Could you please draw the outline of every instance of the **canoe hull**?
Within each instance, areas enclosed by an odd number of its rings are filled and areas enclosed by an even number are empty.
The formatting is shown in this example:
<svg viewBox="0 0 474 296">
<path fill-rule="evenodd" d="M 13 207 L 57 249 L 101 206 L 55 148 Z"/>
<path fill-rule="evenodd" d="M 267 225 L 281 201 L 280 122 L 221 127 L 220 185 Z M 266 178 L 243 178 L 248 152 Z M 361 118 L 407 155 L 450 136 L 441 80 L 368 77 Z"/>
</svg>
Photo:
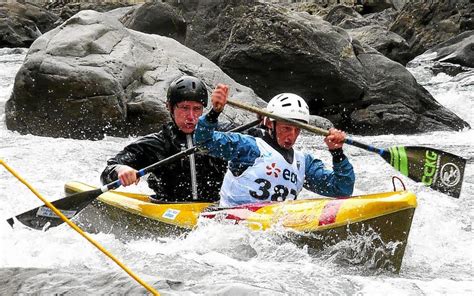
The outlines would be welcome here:
<svg viewBox="0 0 474 296">
<path fill-rule="evenodd" d="M 177 226 L 131 213 L 115 207 L 101 201 L 97 200 L 86 208 L 78 215 L 77 220 L 79 226 L 88 232 L 93 233 L 106 233 L 115 235 L 116 238 L 125 241 L 136 239 L 152 237 L 154 238 L 163 237 L 176 237 L 190 231 L 190 229 Z"/>
<path fill-rule="evenodd" d="M 247 224 L 251 229 L 264 230 L 282 226 L 287 230 L 284 234 L 285 238 L 300 246 L 307 246 L 310 253 L 327 255 L 333 258 L 335 252 L 338 263 L 363 266 L 369 269 L 380 269 L 396 272 L 400 270 L 416 205 L 416 198 L 412 193 L 402 192 L 383 193 L 359 197 L 336 200 L 330 199 L 292 201 L 293 202 L 263 204 L 252 207 L 229 209 L 213 209 L 213 203 L 178 203 L 156 204 L 148 203 L 148 196 L 118 192 L 109 192 L 104 194 L 81 213 L 78 218 L 82 227 L 91 232 L 102 232 L 115 234 L 119 238 L 127 239 L 143 237 L 163 237 L 180 235 L 193 229 L 197 224 L 199 217 L 216 218 L 223 219 L 235 223 Z M 94 188 L 81 183 L 72 182 L 65 185 L 66 194 L 71 194 Z"/>
<path fill-rule="evenodd" d="M 309 232 L 302 234 L 294 234 L 290 238 L 293 242 L 299 245 L 307 245 L 310 252 L 321 251 L 325 250 L 329 254 L 334 255 L 329 250 L 333 250 L 337 255 L 337 262 L 342 264 L 355 265 L 361 265 L 369 269 L 381 269 L 397 273 L 400 271 L 415 210 L 414 208 L 410 208 L 401 211 L 367 220 L 353 223 L 347 225 L 321 231 Z"/>
</svg>

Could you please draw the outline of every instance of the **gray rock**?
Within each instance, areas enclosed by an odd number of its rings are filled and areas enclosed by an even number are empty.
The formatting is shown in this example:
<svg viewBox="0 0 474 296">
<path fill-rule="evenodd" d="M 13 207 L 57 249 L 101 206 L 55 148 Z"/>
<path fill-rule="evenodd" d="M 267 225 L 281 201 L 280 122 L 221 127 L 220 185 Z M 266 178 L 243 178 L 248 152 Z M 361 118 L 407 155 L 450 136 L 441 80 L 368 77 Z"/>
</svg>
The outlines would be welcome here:
<svg viewBox="0 0 474 296">
<path fill-rule="evenodd" d="M 116 8 L 112 10 L 105 12 L 106 15 L 113 17 L 120 20 L 128 14 L 132 12 L 142 6 L 142 4 L 137 4 L 139 5 L 123 7 Z"/>
<path fill-rule="evenodd" d="M 93 11 L 81 11 L 60 26 L 43 35 L 33 43 L 23 64 L 16 77 L 12 94 L 6 105 L 6 121 L 8 129 L 44 136 L 101 139 L 105 133 L 117 136 L 126 136 L 132 134 L 146 134 L 156 130 L 170 118 L 165 108 L 166 92 L 169 83 L 176 77 L 184 74 L 195 75 L 207 83 L 209 90 L 218 83 L 225 83 L 231 86 L 231 97 L 258 106 L 266 105 L 250 89 L 237 83 L 219 69 L 214 63 L 170 38 L 142 33 L 127 29 L 115 18 Z M 255 115 L 231 108 L 226 108 L 223 118 L 238 124 L 253 120 Z"/>
<path fill-rule="evenodd" d="M 353 53 L 350 38 L 342 29 L 335 28 L 320 18 L 304 14 L 294 13 L 282 8 L 259 4 L 252 6 L 242 4 L 237 5 L 220 3 L 218 7 L 210 9 L 205 8 L 185 7 L 184 14 L 191 28 L 187 30 L 186 45 L 215 61 L 224 71 L 242 83 L 248 85 L 267 100 L 279 93 L 287 91 L 295 91 L 310 101 L 323 96 L 325 105 L 351 100 L 347 97 L 361 94 L 364 90 L 357 84 L 361 77 L 357 73 L 359 64 Z M 347 73 L 345 81 L 340 81 L 340 85 L 333 87 L 330 82 L 341 72 Z M 332 61 L 338 61 L 342 58 L 350 67 L 342 67 L 335 65 Z M 326 85 L 331 90 L 314 87 L 317 80 L 317 84 Z M 219 17 L 214 16 L 216 9 L 221 11 Z"/>
<path fill-rule="evenodd" d="M 358 105 L 350 116 L 351 122 L 356 128 L 354 132 L 362 134 L 378 134 L 377 129 L 384 128 L 391 133 L 400 134 L 406 134 L 426 131 L 441 130 L 452 130 L 461 129 L 470 125 L 433 99 L 427 90 L 419 85 L 414 78 L 401 64 L 388 60 L 384 56 L 371 53 L 359 53 L 358 58 L 368 73 L 373 74 L 367 77 L 367 86 L 365 98 L 359 102 L 354 103 Z"/>
<path fill-rule="evenodd" d="M 334 125 L 329 119 L 322 117 L 314 115 L 310 116 L 310 124 L 324 129 L 328 129 L 334 127 Z"/>
<path fill-rule="evenodd" d="M 378 12 L 362 15 L 357 12 L 354 8 L 340 5 L 339 5 L 332 8 L 324 19 L 332 24 L 340 27 L 346 29 L 351 29 L 358 28 L 366 26 L 374 25 L 378 25 L 384 27 L 388 29 L 389 25 L 393 22 L 398 12 L 391 8 Z"/>
<path fill-rule="evenodd" d="M 347 30 L 351 37 L 358 40 L 363 44 L 367 45 L 375 49 L 390 59 L 405 65 L 407 64 L 411 56 L 407 42 L 400 36 L 378 25 L 372 25 L 368 26 Z"/>
<path fill-rule="evenodd" d="M 437 62 L 430 66 L 431 67 L 431 71 L 433 75 L 437 75 L 440 73 L 444 73 L 450 76 L 454 77 L 461 73 L 469 72 L 470 68 L 463 67 L 459 65 L 449 63 Z"/>
<path fill-rule="evenodd" d="M 409 0 L 391 0 L 391 2 L 393 6 L 396 10 L 400 11 L 403 7 Z"/>
<path fill-rule="evenodd" d="M 400 36 L 388 30 L 388 26 L 394 20 L 397 13 L 394 9 L 386 9 L 380 12 L 368 14 L 363 17 L 351 7 L 339 5 L 332 8 L 328 14 L 324 19 L 332 24 L 345 29 L 350 34 L 352 38 L 358 39 L 361 43 L 372 47 L 387 57 L 404 65 L 406 65 L 412 56 L 409 51 L 409 47 L 406 41 Z"/>
<path fill-rule="evenodd" d="M 425 54 L 436 53 L 434 60 L 444 62 L 461 65 L 467 67 L 474 68 L 474 31 L 470 30 L 462 33 L 444 42 L 425 52 Z"/>
<path fill-rule="evenodd" d="M 393 23 L 396 18 L 398 14 L 398 11 L 394 9 L 390 8 L 389 8 L 380 12 L 363 15 L 364 18 L 371 21 L 387 29 L 389 29 L 390 25 Z"/>
<path fill-rule="evenodd" d="M 33 41 L 43 33 L 53 28 L 59 19 L 57 16 L 41 8 L 29 3 L 24 4 L 20 3 L 0 3 L 0 47 L 29 47 Z"/>
<path fill-rule="evenodd" d="M 391 25 L 390 30 L 396 33 L 405 39 L 409 45 L 412 59 L 429 49 L 465 31 L 474 30 L 474 22 L 473 18 L 474 12 L 474 3 L 470 0 L 458 0 L 454 1 L 407 1 L 399 13 L 393 24 Z"/>
<path fill-rule="evenodd" d="M 183 17 L 179 15 L 177 10 L 173 7 L 165 3 L 159 2 L 154 3 L 146 3 L 124 16 L 121 20 L 127 28 L 150 34 L 156 34 L 172 38 L 182 43 L 183 43 L 186 35 L 186 30 L 187 24 Z"/>
<path fill-rule="evenodd" d="M 336 127 L 352 132 L 367 134 L 401 133 L 405 134 L 424 132 L 434 130 L 456 130 L 466 127 L 467 123 L 445 108 L 439 105 L 434 99 L 414 78 L 403 66 L 381 55 L 378 51 L 351 38 L 346 31 L 330 24 L 319 17 L 303 13 L 293 12 L 281 7 L 248 1 L 213 1 L 209 0 L 175 4 L 189 24 L 185 44 L 214 61 L 227 73 L 239 82 L 249 86 L 261 97 L 268 100 L 276 94 L 283 92 L 297 93 L 306 99 L 310 107 L 312 114 L 326 117 L 332 121 Z"/>
<path fill-rule="evenodd" d="M 107 12 L 121 8 L 130 7 L 134 7 L 129 3 L 132 1 L 77 1 L 51 0 L 43 3 L 45 9 L 61 17 L 62 21 L 65 21 L 77 13 L 82 10 L 94 10 L 100 12 Z M 120 9 L 114 12 L 116 13 L 120 13 Z"/>
<path fill-rule="evenodd" d="M 323 19 L 333 25 L 340 26 L 344 28 L 354 28 L 371 24 L 371 22 L 364 19 L 361 14 L 357 12 L 351 7 L 346 6 L 342 5 L 338 5 L 333 7 Z M 348 21 L 357 22 L 353 20 L 357 20 L 365 23 L 363 24 L 351 26 Z M 341 26 L 344 22 L 346 26 Z"/>
<path fill-rule="evenodd" d="M 362 2 L 361 0 L 363 9 L 361 13 L 365 14 L 368 13 L 380 12 L 384 10 L 389 9 L 394 7 L 391 0 L 363 0 Z"/>
</svg>

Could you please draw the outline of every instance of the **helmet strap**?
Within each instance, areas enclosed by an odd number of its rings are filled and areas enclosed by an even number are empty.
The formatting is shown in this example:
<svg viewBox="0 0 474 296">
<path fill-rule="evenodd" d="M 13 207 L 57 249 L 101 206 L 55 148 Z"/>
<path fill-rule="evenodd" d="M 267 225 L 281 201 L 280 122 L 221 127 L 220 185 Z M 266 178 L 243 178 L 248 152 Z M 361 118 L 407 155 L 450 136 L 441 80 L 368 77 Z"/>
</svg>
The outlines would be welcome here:
<svg viewBox="0 0 474 296">
<path fill-rule="evenodd" d="M 272 136 L 276 142 L 278 141 L 277 138 L 276 123 L 276 121 L 272 121 Z"/>
<path fill-rule="evenodd" d="M 175 121 L 174 116 L 174 106 L 173 106 L 168 102 L 166 102 L 166 107 L 170 114 L 171 119 L 172 117 L 173 122 Z"/>
<path fill-rule="evenodd" d="M 274 138 L 276 141 L 276 121 L 273 120 L 267 117 L 265 117 L 263 122 L 265 127 L 266 127 L 269 132 L 270 136 Z"/>
</svg>

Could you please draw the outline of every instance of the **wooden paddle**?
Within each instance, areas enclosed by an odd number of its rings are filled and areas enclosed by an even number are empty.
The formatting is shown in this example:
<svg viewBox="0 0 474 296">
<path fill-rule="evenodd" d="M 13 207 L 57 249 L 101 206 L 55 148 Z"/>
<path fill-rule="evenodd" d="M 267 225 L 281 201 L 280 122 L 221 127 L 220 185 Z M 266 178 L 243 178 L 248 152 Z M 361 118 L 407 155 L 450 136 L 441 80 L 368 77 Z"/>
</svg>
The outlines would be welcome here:
<svg viewBox="0 0 474 296">
<path fill-rule="evenodd" d="M 116 180 L 97 189 L 77 193 L 52 202 L 53 205 L 61 211 L 64 215 L 70 219 L 78 214 L 82 210 L 103 193 L 121 186 L 120 180 Z M 15 216 L 15 218 L 23 224 L 31 228 L 39 230 L 46 229 L 60 225 L 64 222 L 49 208 L 44 205 Z M 200 147 L 194 146 L 155 163 L 142 169 L 137 172 L 137 177 L 139 178 L 159 167 L 167 164 L 196 152 Z M 262 120 L 256 120 L 231 130 L 231 132 L 236 132 L 243 131 L 258 124 Z M 12 217 L 6 220 L 12 227 L 15 221 Z"/>
<path fill-rule="evenodd" d="M 356 141 L 350 138 L 346 138 L 345 143 L 373 152 L 378 153 L 382 158 L 396 169 L 406 176 L 417 182 L 421 182 L 425 185 L 431 188 L 456 198 L 459 198 L 463 181 L 466 159 L 447 152 L 432 148 L 412 146 L 395 146 L 387 149 L 379 148 Z M 324 136 L 328 135 L 330 131 L 301 122 L 281 117 L 256 107 L 247 105 L 228 98 L 227 103 L 235 107 L 277 120 L 287 122 L 302 129 Z"/>
</svg>

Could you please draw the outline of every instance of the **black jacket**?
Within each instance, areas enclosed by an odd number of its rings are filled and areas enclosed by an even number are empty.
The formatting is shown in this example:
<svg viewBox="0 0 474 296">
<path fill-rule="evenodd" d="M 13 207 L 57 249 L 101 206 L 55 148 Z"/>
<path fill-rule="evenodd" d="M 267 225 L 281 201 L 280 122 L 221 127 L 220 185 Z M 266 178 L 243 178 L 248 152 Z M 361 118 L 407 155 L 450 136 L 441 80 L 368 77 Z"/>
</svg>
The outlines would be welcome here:
<svg viewBox="0 0 474 296">
<path fill-rule="evenodd" d="M 107 166 L 101 175 L 101 180 L 103 184 L 110 183 L 118 178 L 115 169 L 117 165 L 127 165 L 137 170 L 141 169 L 186 149 L 186 135 L 178 129 L 174 123 L 167 123 L 159 132 L 148 135 L 127 146 L 114 157 L 107 160 Z M 148 178 L 148 186 L 155 191 L 157 199 L 165 201 L 192 201 L 192 194 L 190 165 L 189 158 L 186 157 L 163 166 L 159 167 L 152 172 Z M 207 155 L 196 153 L 195 155 L 197 178 L 198 196 L 200 201 L 209 201 L 213 202 L 219 200 L 219 192 L 227 166 L 227 162 Z M 223 126 L 219 129 L 225 129 L 229 126 Z"/>
</svg>

